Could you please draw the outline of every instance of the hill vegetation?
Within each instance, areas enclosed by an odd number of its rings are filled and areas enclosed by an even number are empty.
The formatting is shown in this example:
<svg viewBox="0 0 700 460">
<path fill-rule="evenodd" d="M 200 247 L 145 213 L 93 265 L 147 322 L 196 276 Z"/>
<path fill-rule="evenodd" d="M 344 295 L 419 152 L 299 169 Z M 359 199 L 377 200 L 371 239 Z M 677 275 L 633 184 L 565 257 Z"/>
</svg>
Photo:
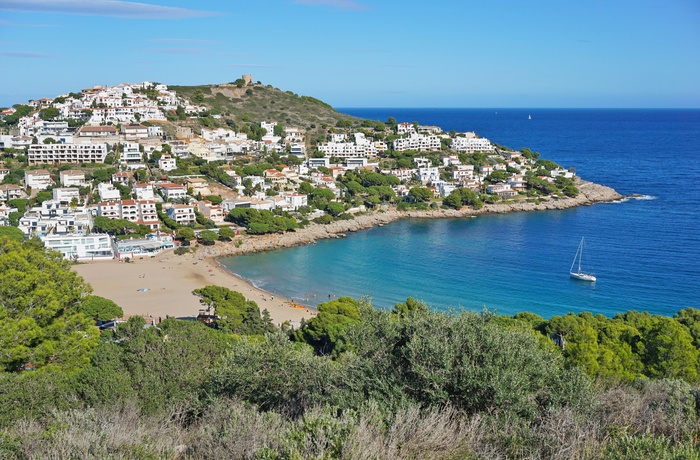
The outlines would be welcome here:
<svg viewBox="0 0 700 460">
<path fill-rule="evenodd" d="M 697 328 L 699 312 L 688 309 L 671 318 L 632 312 L 613 318 L 588 315 L 567 315 L 546 320 L 528 313 L 507 317 L 469 312 L 439 313 L 410 298 L 388 311 L 375 310 L 368 300 L 343 297 L 319 305 L 319 314 L 296 331 L 276 330 L 254 302 L 226 288 L 211 286 L 194 292 L 222 318 L 214 329 L 201 323 L 168 319 L 150 328 L 140 316 L 100 334 L 87 317 L 115 307 L 89 295 L 89 289 L 55 253 L 49 253 L 35 242 L 0 238 L 1 291 L 0 458 L 168 458 L 317 459 L 594 458 L 698 458 Z"/>
<path fill-rule="evenodd" d="M 206 106 L 209 110 L 209 114 L 222 115 L 220 120 L 206 121 L 221 126 L 227 125 L 239 128 L 245 124 L 259 125 L 260 121 L 275 121 L 284 126 L 301 128 L 312 132 L 317 129 L 335 126 L 339 123 L 358 123 L 362 120 L 335 111 L 330 105 L 310 96 L 300 96 L 290 91 L 283 91 L 270 85 L 263 85 L 259 83 L 246 85 L 238 83 L 191 86 L 169 86 L 180 96 L 185 97 L 194 103 Z"/>
</svg>

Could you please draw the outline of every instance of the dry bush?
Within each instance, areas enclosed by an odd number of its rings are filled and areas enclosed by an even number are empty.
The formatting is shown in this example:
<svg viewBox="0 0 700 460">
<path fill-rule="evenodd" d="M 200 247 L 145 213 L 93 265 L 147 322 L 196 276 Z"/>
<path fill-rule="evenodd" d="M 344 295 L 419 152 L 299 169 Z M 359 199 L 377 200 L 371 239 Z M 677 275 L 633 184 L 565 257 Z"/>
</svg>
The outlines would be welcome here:
<svg viewBox="0 0 700 460">
<path fill-rule="evenodd" d="M 206 412 L 200 420 L 189 429 L 187 439 L 187 459 L 196 459 L 225 458 L 238 459 L 254 459 L 258 451 L 265 448 L 275 451 L 281 451 L 284 441 L 284 433 L 288 430 L 290 423 L 285 421 L 281 416 L 275 413 L 261 413 L 251 406 L 243 403 L 224 399 L 214 401 L 207 407 Z"/>
<path fill-rule="evenodd" d="M 119 407 L 54 412 L 40 421 L 21 421 L 13 428 L 13 435 L 22 437 L 22 452 L 26 458 L 57 459 L 73 458 L 88 459 L 100 459 L 104 458 L 121 459 L 145 457 L 174 458 L 182 443 L 183 433 L 176 424 L 156 419 L 143 419 L 136 404 L 126 404 Z"/>
<path fill-rule="evenodd" d="M 598 420 L 583 418 L 569 408 L 560 408 L 562 409 L 551 410 L 541 416 L 539 421 L 533 429 L 533 435 L 537 451 L 536 458 L 558 459 L 565 460 L 598 458 L 601 454 L 601 447 L 602 434 Z"/>
<path fill-rule="evenodd" d="M 689 435 L 697 434 L 699 428 L 695 410 L 695 399 L 688 384 L 680 380 L 662 379 L 660 380 L 641 380 L 631 385 L 613 387 L 600 394 L 597 416 L 613 437 L 618 433 L 639 434 L 650 434 L 667 438 L 676 442 L 681 442 L 687 439 Z"/>
<path fill-rule="evenodd" d="M 466 458 L 474 457 L 478 451 L 478 458 L 485 458 L 494 452 L 489 449 L 484 450 L 483 436 L 486 431 L 479 416 L 475 416 L 468 419 L 451 407 L 435 408 L 428 410 L 421 410 L 416 405 L 396 411 L 391 421 L 384 423 L 377 411 L 370 408 L 363 410 L 355 427 L 345 444 L 342 458 L 347 459 L 429 459 Z"/>
</svg>

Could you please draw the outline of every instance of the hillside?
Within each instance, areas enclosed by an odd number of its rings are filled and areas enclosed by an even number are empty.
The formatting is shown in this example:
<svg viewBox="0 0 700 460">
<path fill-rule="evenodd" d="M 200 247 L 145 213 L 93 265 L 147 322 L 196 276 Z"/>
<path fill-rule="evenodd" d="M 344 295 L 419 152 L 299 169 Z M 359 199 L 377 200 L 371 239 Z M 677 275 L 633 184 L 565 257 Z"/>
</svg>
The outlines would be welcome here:
<svg viewBox="0 0 700 460">
<path fill-rule="evenodd" d="M 334 126 L 340 121 L 358 123 L 359 119 L 337 112 L 329 105 L 317 99 L 307 96 L 300 96 L 290 91 L 285 92 L 270 85 L 254 84 L 242 86 L 231 83 L 227 84 L 201 85 L 197 86 L 170 86 L 179 96 L 187 98 L 195 104 L 207 106 L 212 113 L 221 115 L 223 120 L 231 120 L 238 126 L 244 123 L 253 123 L 257 124 L 261 121 L 276 121 L 286 126 L 312 130 L 323 125 Z"/>
</svg>

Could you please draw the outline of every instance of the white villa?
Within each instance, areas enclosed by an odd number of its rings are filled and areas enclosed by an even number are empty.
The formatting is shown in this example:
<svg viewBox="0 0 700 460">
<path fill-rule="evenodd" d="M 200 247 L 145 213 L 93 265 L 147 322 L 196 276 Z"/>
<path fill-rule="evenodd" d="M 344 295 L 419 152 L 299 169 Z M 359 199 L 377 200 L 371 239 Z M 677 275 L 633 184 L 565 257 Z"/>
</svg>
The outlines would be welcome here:
<svg viewBox="0 0 700 460">
<path fill-rule="evenodd" d="M 44 190 L 49 187 L 53 184 L 49 171 L 45 170 L 26 170 L 24 179 L 25 181 L 25 186 L 33 189 Z"/>
<path fill-rule="evenodd" d="M 67 170 L 63 171 L 60 171 L 59 174 L 60 183 L 66 187 L 74 186 L 81 187 L 86 185 L 85 173 L 81 170 Z"/>
</svg>

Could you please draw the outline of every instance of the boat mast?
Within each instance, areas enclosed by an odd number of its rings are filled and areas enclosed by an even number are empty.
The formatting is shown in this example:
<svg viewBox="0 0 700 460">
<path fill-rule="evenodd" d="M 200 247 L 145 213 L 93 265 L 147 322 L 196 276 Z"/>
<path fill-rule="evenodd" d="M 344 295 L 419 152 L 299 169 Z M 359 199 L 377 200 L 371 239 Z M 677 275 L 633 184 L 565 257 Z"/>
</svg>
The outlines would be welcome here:
<svg viewBox="0 0 700 460">
<path fill-rule="evenodd" d="M 578 272 L 581 273 L 582 252 L 583 250 L 584 238 L 582 236 L 582 239 L 580 243 L 579 259 Z"/>
</svg>

